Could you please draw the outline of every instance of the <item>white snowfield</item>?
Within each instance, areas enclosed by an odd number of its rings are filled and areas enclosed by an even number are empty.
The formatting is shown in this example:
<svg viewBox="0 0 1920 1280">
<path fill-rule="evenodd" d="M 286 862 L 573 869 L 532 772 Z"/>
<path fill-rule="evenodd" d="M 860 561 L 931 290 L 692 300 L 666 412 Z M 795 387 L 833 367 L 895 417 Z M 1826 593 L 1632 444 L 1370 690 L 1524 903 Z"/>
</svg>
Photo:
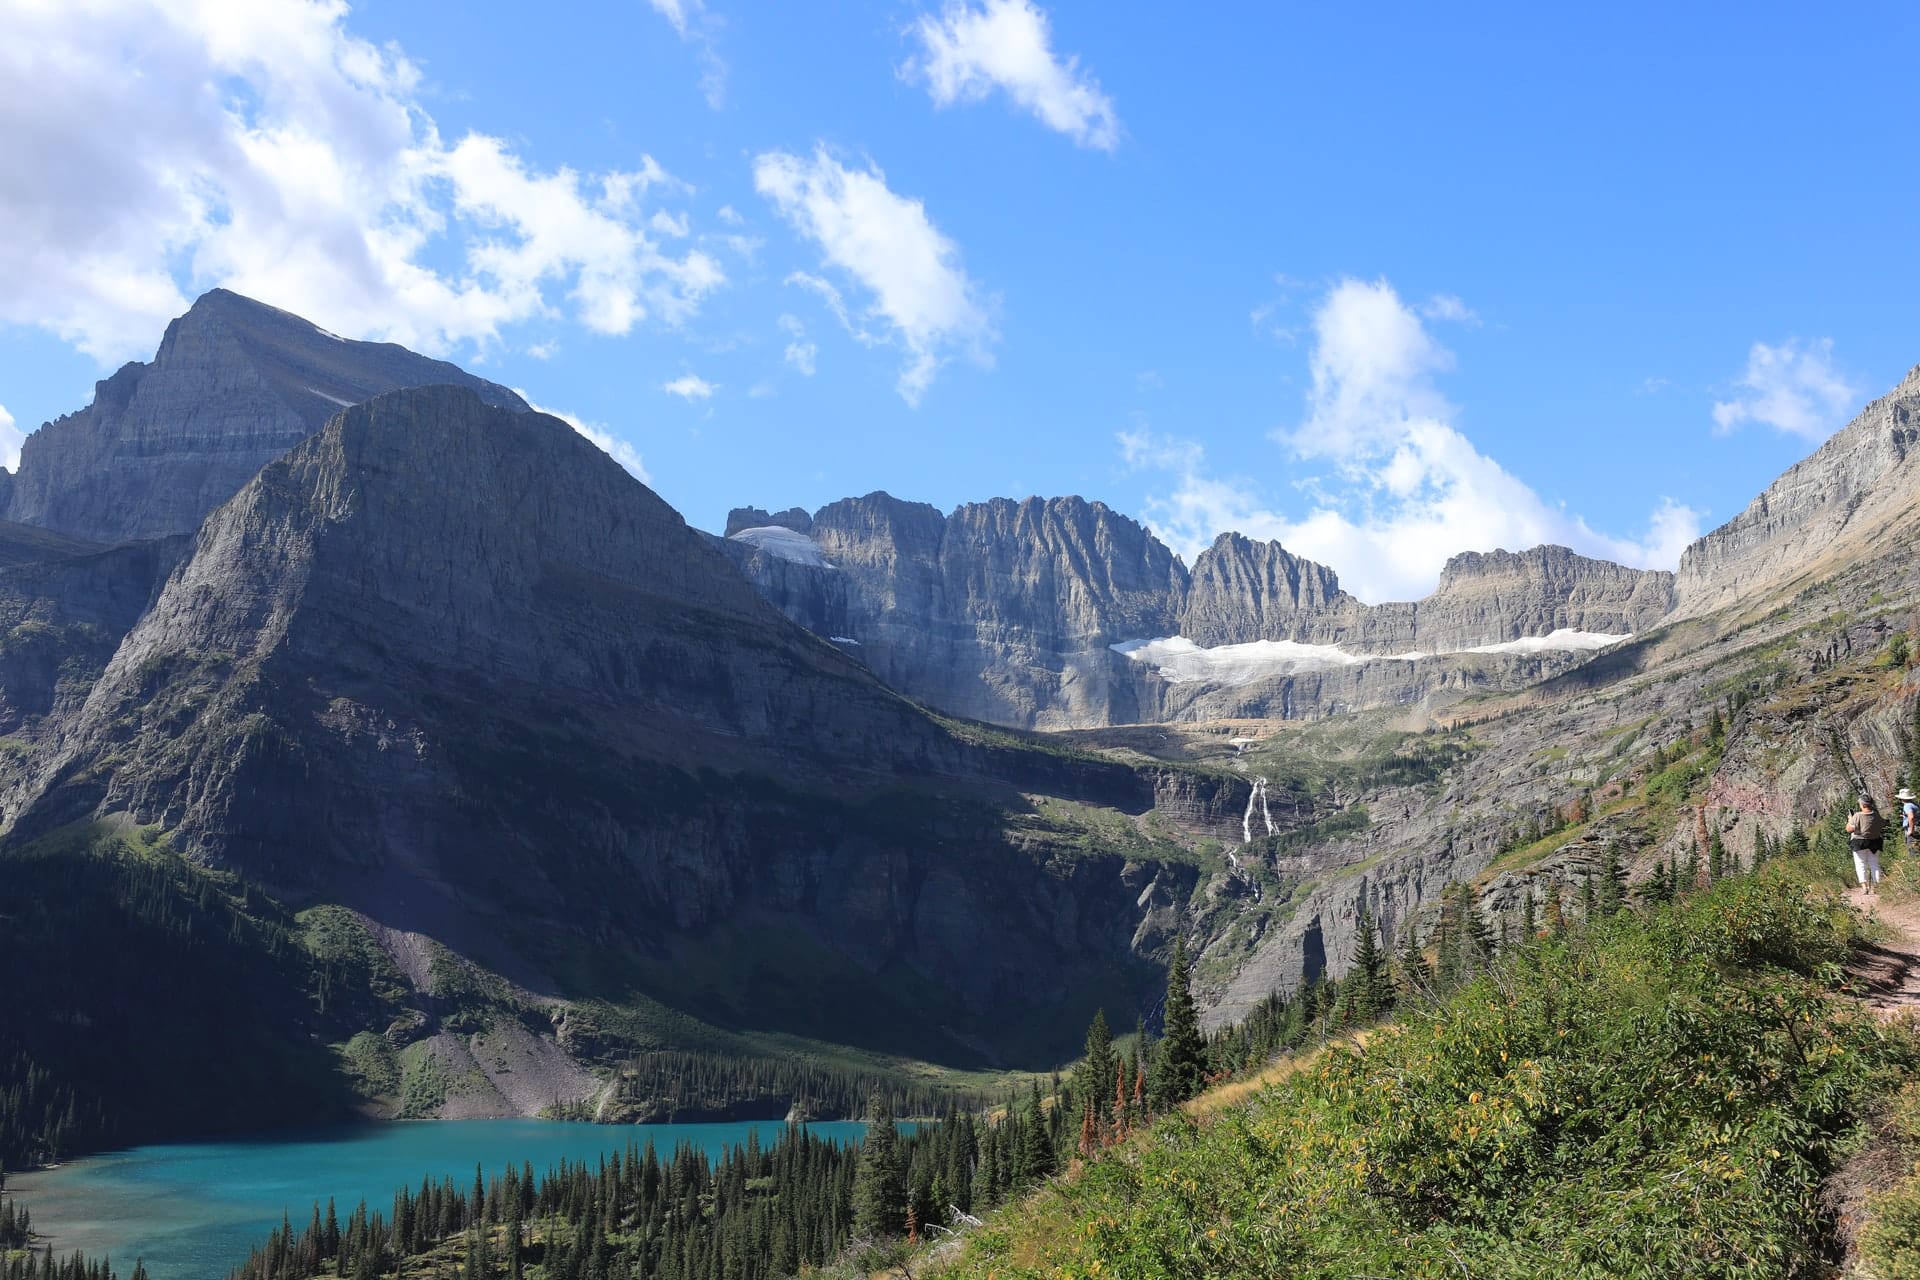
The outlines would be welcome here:
<svg viewBox="0 0 1920 1280">
<path fill-rule="evenodd" d="M 735 540 L 746 542 L 765 553 L 788 561 L 820 567 L 833 568 L 815 542 L 805 534 L 780 526 L 764 526 L 739 530 L 730 537 Z"/>
<path fill-rule="evenodd" d="M 1239 687 L 1267 679 L 1308 672 L 1329 670 L 1378 661 L 1416 661 L 1439 655 L 1420 652 L 1381 655 L 1351 653 L 1335 645 L 1316 645 L 1285 641 L 1263 641 L 1203 648 L 1182 636 L 1123 641 L 1109 647 L 1131 660 L 1150 667 L 1170 684 L 1197 682 L 1224 687 Z M 1547 635 L 1446 652 L 1490 654 L 1593 651 L 1630 638 L 1630 634 L 1612 634 L 1559 629 Z"/>
</svg>

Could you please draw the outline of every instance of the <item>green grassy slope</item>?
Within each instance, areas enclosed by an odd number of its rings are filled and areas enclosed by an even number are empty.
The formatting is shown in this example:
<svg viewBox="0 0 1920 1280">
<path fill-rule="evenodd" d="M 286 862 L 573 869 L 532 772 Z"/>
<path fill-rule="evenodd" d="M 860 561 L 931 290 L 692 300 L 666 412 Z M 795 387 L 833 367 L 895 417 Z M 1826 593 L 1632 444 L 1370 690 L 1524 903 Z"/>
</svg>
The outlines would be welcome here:
<svg viewBox="0 0 1920 1280">
<path fill-rule="evenodd" d="M 1920 1060 L 1913 1040 L 1883 1027 L 1837 989 L 1857 923 L 1830 886 L 1811 883 L 1805 865 L 1776 865 L 1646 915 L 1621 914 L 1584 930 L 1518 947 L 1487 976 L 1358 1045 L 1334 1045 L 1243 1102 L 1175 1117 L 994 1219 L 939 1273 L 951 1277 L 1251 1277 L 1790 1276 L 1819 1274 L 1832 1253 L 1834 1224 L 1817 1194 L 1865 1112 Z"/>
</svg>

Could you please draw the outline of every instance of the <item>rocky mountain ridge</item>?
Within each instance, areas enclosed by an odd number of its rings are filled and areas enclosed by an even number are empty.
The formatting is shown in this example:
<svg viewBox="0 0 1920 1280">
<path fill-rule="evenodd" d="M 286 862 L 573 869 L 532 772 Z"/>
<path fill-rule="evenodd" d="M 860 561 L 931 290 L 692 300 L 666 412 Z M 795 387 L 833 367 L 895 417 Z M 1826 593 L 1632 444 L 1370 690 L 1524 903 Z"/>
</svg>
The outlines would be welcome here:
<svg viewBox="0 0 1920 1280">
<path fill-rule="evenodd" d="M 1763 598 L 1789 584 L 1811 585 L 1852 560 L 1875 552 L 1871 544 L 1912 523 L 1920 491 L 1906 464 L 1920 447 L 1920 366 L 1915 366 L 1894 390 L 1870 403 L 1846 426 L 1778 478 L 1739 514 L 1691 544 L 1682 556 L 1675 584 L 1676 617 L 1695 617 Z"/>
<path fill-rule="evenodd" d="M 0 474 L 0 517 L 108 544 L 188 534 L 270 461 L 316 431 L 341 408 L 400 387 L 439 384 L 468 386 L 490 403 L 526 410 L 516 394 L 443 361 L 426 358 L 397 345 L 356 341 L 332 335 L 301 318 L 218 288 L 169 325 L 152 363 L 131 362 L 97 384 L 92 404 L 44 425 L 25 439 L 16 471 Z"/>
<path fill-rule="evenodd" d="M 945 711 L 1023 728 L 1078 728 L 1170 718 L 1324 715 L 1361 706 L 1419 701 L 1441 688 L 1504 686 L 1511 665 L 1495 657 L 1451 662 L 1464 681 L 1415 670 L 1404 655 L 1450 655 L 1564 633 L 1622 636 L 1654 624 L 1672 608 L 1672 573 L 1626 569 L 1557 547 L 1464 554 L 1448 562 L 1437 590 L 1423 601 L 1368 606 L 1341 590 L 1333 570 L 1238 534 L 1223 534 L 1188 568 L 1144 527 L 1098 502 L 1064 498 L 965 504 L 951 514 L 877 493 L 833 503 L 814 514 L 738 509 L 729 515 L 723 547 L 768 600 L 801 625 L 847 648 L 896 688 Z M 1175 635 L 1203 649 L 1272 643 L 1336 650 L 1318 653 L 1272 652 L 1260 678 L 1223 683 L 1169 675 L 1115 648 Z M 1576 654 L 1591 644 L 1586 640 L 1536 645 L 1522 678 L 1536 678 L 1554 654 Z"/>
</svg>

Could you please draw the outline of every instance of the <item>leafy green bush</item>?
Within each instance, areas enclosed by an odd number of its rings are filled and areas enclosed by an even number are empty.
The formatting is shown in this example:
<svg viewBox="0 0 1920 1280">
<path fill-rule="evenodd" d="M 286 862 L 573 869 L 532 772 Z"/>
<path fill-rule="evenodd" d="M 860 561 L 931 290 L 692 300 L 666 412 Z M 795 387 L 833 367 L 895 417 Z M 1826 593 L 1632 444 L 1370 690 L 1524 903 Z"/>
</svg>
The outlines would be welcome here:
<svg viewBox="0 0 1920 1280">
<path fill-rule="evenodd" d="M 1100 1160 L 1040 1203 L 979 1233 L 959 1268 L 963 1275 L 1171 1277 L 1529 1276 L 1786 1277 L 1815 1273 L 1827 1235 L 1817 1191 L 1863 1102 L 1886 1084 L 1890 1068 L 1914 1060 L 1913 1048 L 1831 993 L 1850 939 L 1851 918 L 1832 894 L 1777 868 L 1643 916 L 1617 915 L 1582 934 L 1523 948 L 1439 1007 L 1382 1031 L 1362 1047 L 1333 1048 L 1240 1108 L 1200 1123 L 1176 1116 L 1126 1156 Z"/>
</svg>

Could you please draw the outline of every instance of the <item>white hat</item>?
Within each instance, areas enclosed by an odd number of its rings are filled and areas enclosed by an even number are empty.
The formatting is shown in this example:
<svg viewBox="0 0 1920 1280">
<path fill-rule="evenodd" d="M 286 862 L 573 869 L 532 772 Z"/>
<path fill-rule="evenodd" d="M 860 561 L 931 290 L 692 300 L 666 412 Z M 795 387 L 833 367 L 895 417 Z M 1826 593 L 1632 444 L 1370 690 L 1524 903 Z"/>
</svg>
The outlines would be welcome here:
<svg viewBox="0 0 1920 1280">
<path fill-rule="evenodd" d="M 1903 787 L 1895 794 L 1895 799 L 1903 801 L 1911 801 L 1920 800 L 1909 788 Z"/>
</svg>

